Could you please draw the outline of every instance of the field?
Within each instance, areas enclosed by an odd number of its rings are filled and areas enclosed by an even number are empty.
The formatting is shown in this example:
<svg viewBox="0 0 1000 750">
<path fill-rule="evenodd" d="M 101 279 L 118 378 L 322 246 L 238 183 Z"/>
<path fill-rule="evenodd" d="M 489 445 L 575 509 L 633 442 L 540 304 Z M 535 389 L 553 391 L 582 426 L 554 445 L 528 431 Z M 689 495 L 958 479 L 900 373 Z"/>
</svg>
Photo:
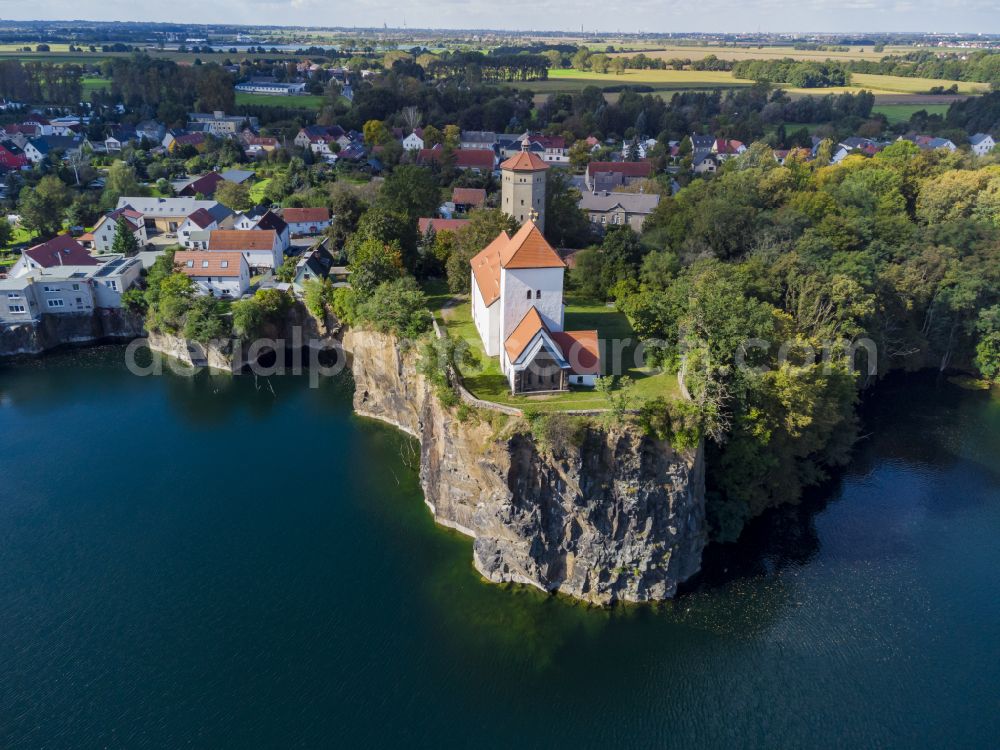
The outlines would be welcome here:
<svg viewBox="0 0 1000 750">
<path fill-rule="evenodd" d="M 641 52 L 648 57 L 656 59 L 699 59 L 712 55 L 720 59 L 731 60 L 756 59 L 778 59 L 789 58 L 806 61 L 845 60 L 871 60 L 876 61 L 887 55 L 916 51 L 921 48 L 911 47 L 888 47 L 882 52 L 874 52 L 872 46 L 853 46 L 847 51 L 796 50 L 789 46 L 731 46 L 709 45 L 655 45 L 650 49 L 642 49 L 640 45 L 629 45 L 629 48 L 635 47 L 633 51 L 612 54 L 611 56 L 633 56 Z"/>
<path fill-rule="evenodd" d="M 498 358 L 486 356 L 471 316 L 470 303 L 464 302 L 458 306 L 446 308 L 438 313 L 439 320 L 443 318 L 449 335 L 467 343 L 480 365 L 463 370 L 463 381 L 467 389 L 479 398 L 507 405 L 544 411 L 606 409 L 606 401 L 603 395 L 593 389 L 583 388 L 557 394 L 530 396 L 511 396 L 507 381 L 501 371 Z M 565 326 L 568 330 L 598 329 L 599 338 L 606 344 L 605 367 L 611 357 L 615 340 L 627 343 L 623 350 L 623 369 L 635 382 L 634 394 L 638 399 L 645 400 L 659 396 L 670 397 L 677 393 L 676 375 L 664 372 L 654 372 L 634 366 L 636 338 L 625 316 L 604 304 L 569 298 L 566 309 Z"/>
<path fill-rule="evenodd" d="M 539 103 L 548 95 L 554 93 L 575 93 L 590 85 L 601 87 L 636 85 L 648 87 L 666 96 L 675 91 L 725 89 L 752 86 L 751 81 L 734 78 L 729 71 L 653 70 L 628 70 L 620 75 L 611 73 L 603 74 L 571 69 L 556 69 L 549 71 L 549 80 L 518 83 L 518 87 L 530 89 L 536 93 Z M 792 96 L 835 94 L 868 90 L 875 94 L 878 104 L 900 103 L 945 105 L 955 97 L 926 94 L 931 87 L 940 86 L 947 88 L 956 83 L 960 93 L 967 96 L 988 91 L 988 84 L 867 74 L 853 74 L 851 86 L 827 88 L 785 88 Z M 609 93 L 606 97 L 613 100 L 617 95 Z"/>
<path fill-rule="evenodd" d="M 253 94 L 241 92 L 237 92 L 235 96 L 235 102 L 237 106 L 264 106 L 283 107 L 295 109 L 320 109 L 326 99 L 321 95 L 278 96 L 263 94 Z"/>
<path fill-rule="evenodd" d="M 84 101 L 89 101 L 91 93 L 109 88 L 111 82 L 109 79 L 96 77 L 85 77 L 82 81 L 82 93 Z"/>
<path fill-rule="evenodd" d="M 945 104 L 931 104 L 927 105 L 915 104 L 880 104 L 873 107 L 873 112 L 879 114 L 884 114 L 890 123 L 907 122 L 914 113 L 921 110 L 925 110 L 930 114 L 938 114 L 942 115 L 946 114 L 949 105 Z"/>
</svg>

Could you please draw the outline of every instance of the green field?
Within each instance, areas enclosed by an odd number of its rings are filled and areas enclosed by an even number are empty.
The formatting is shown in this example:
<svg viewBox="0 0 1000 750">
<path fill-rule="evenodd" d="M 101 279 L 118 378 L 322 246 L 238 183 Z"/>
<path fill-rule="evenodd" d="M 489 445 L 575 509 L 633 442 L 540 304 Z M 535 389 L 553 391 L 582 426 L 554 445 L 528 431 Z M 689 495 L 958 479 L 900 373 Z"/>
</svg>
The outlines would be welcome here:
<svg viewBox="0 0 1000 750">
<path fill-rule="evenodd" d="M 85 101 L 89 101 L 92 93 L 97 91 L 109 89 L 111 82 L 109 79 L 96 77 L 85 77 L 82 81 L 82 95 Z"/>
<path fill-rule="evenodd" d="M 910 117 L 917 111 L 924 110 L 929 114 L 936 114 L 945 115 L 949 107 L 949 104 L 878 104 L 873 109 L 873 113 L 885 115 L 889 122 L 892 124 L 909 121 Z"/>
<path fill-rule="evenodd" d="M 283 107 L 295 109 L 318 109 L 322 107 L 325 101 L 325 97 L 318 95 L 278 96 L 237 92 L 235 96 L 235 102 L 237 106 L 264 106 Z"/>
<path fill-rule="evenodd" d="M 258 205 L 263 203 L 265 199 L 265 192 L 272 178 L 265 178 L 267 179 L 262 179 L 253 184 L 250 189 L 250 196 L 254 203 Z"/>
<path fill-rule="evenodd" d="M 730 89 L 751 86 L 753 81 L 734 78 L 729 71 L 653 70 L 627 70 L 620 74 L 608 73 L 602 74 L 572 69 L 555 69 L 549 71 L 549 79 L 541 81 L 518 82 L 515 86 L 532 90 L 541 98 L 554 93 L 576 93 L 588 86 L 608 87 L 617 86 L 645 86 L 660 94 L 686 90 Z M 851 86 L 824 88 L 784 88 L 788 93 L 795 96 L 811 95 L 818 96 L 868 90 L 875 94 L 879 103 L 924 104 L 939 106 L 950 100 L 926 93 L 931 87 L 940 86 L 947 88 L 957 83 L 960 94 L 972 95 L 988 91 L 988 84 L 867 74 L 853 74 Z M 615 94 L 607 94 L 608 98 L 614 99 Z"/>
<path fill-rule="evenodd" d="M 499 358 L 486 356 L 471 316 L 470 302 L 463 303 L 438 312 L 439 322 L 443 317 L 448 335 L 467 343 L 479 365 L 465 368 L 462 374 L 465 387 L 478 398 L 502 404 L 545 411 L 585 410 L 606 408 L 605 397 L 594 389 L 581 388 L 558 394 L 527 396 L 510 394 L 507 380 L 500 370 Z M 639 399 L 645 400 L 659 396 L 670 397 L 677 395 L 677 378 L 673 373 L 653 372 L 633 366 L 637 340 L 625 315 L 603 304 L 569 298 L 566 309 L 565 326 L 566 330 L 584 330 L 597 329 L 599 338 L 606 343 L 605 368 L 610 364 L 612 348 L 615 341 L 628 342 L 623 348 L 623 374 L 628 374 L 635 382 L 634 394 Z"/>
</svg>

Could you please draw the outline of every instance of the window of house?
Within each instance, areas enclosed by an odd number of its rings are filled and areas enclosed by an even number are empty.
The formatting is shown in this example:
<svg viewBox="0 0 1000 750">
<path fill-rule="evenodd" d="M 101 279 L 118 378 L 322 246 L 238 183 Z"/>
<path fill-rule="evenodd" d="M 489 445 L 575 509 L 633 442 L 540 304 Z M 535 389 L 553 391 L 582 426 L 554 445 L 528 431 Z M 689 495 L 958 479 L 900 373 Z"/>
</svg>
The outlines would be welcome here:
<svg viewBox="0 0 1000 750">
<path fill-rule="evenodd" d="M 72 286 L 73 290 L 75 291 L 79 291 L 79 284 L 74 283 Z"/>
<path fill-rule="evenodd" d="M 15 292 L 8 292 L 7 297 L 8 295 L 8 299 L 18 299 L 19 297 L 19 293 Z"/>
<path fill-rule="evenodd" d="M 540 299 L 541 297 L 541 290 L 536 290 L 535 295 L 535 299 Z"/>
<path fill-rule="evenodd" d="M 220 267 L 223 268 L 228 268 L 229 264 L 229 260 L 224 260 L 220 262 Z"/>
<path fill-rule="evenodd" d="M 11 313 L 24 313 L 26 308 L 22 305 L 8 305 L 8 311 Z"/>
<path fill-rule="evenodd" d="M 194 266 L 194 264 L 193 260 L 190 260 L 186 261 L 186 267 L 191 268 L 195 267 Z"/>
<path fill-rule="evenodd" d="M 529 288 L 526 293 L 526 299 L 531 299 L 531 291 Z"/>
<path fill-rule="evenodd" d="M 77 297 L 76 300 L 77 305 L 82 305 L 83 303 L 83 298 L 79 297 Z"/>
<path fill-rule="evenodd" d="M 203 268 L 208 268 L 209 266 L 209 261 L 205 260 L 203 260 L 201 266 Z"/>
<path fill-rule="evenodd" d="M 109 285 L 112 290 L 117 291 L 118 289 L 118 282 L 113 280 L 109 282 Z"/>
<path fill-rule="evenodd" d="M 47 300 L 47 306 L 51 308 L 64 307 L 64 300 L 60 299 L 51 299 Z"/>
<path fill-rule="evenodd" d="M 523 207 L 524 204 L 524 199 L 520 199 L 522 200 L 520 202 Z"/>
</svg>

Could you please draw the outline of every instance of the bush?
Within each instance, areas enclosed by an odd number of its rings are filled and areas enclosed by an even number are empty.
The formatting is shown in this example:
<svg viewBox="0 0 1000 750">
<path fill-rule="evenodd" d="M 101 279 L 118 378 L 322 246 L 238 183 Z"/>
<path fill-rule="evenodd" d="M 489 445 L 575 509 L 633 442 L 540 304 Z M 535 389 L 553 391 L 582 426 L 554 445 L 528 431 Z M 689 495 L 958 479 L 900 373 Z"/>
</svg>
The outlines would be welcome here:
<svg viewBox="0 0 1000 750">
<path fill-rule="evenodd" d="M 411 276 L 381 283 L 369 297 L 356 305 L 355 316 L 360 320 L 383 332 L 389 332 L 409 337 L 417 337 L 430 329 L 431 325 L 430 315 L 426 308 L 426 297 L 415 280 Z"/>
</svg>

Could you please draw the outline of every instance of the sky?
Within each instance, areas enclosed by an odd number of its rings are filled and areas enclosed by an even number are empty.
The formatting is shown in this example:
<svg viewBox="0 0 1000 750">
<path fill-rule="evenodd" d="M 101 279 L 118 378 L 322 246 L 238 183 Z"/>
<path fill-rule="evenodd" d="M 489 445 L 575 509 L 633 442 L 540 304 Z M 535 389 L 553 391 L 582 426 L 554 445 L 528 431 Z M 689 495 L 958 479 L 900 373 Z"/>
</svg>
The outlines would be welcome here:
<svg viewBox="0 0 1000 750">
<path fill-rule="evenodd" d="M 506 0 L 502 3 L 485 0 L 443 0 L 414 4 L 381 0 L 286 0 L 172 0 L 168 3 L 136 3 L 129 0 L 42 0 L 28 4 L 21 0 L 0 0 L 0 18 L 15 20 L 66 20 L 70 19 L 332 26 L 375 26 L 435 28 L 471 28 L 579 31 L 581 22 L 587 31 L 620 32 L 796 32 L 862 33 L 875 31 L 1000 33 L 1000 0 L 938 0 L 929 3 L 918 0 L 749 0 L 701 0 L 695 3 L 676 0 Z"/>
</svg>

